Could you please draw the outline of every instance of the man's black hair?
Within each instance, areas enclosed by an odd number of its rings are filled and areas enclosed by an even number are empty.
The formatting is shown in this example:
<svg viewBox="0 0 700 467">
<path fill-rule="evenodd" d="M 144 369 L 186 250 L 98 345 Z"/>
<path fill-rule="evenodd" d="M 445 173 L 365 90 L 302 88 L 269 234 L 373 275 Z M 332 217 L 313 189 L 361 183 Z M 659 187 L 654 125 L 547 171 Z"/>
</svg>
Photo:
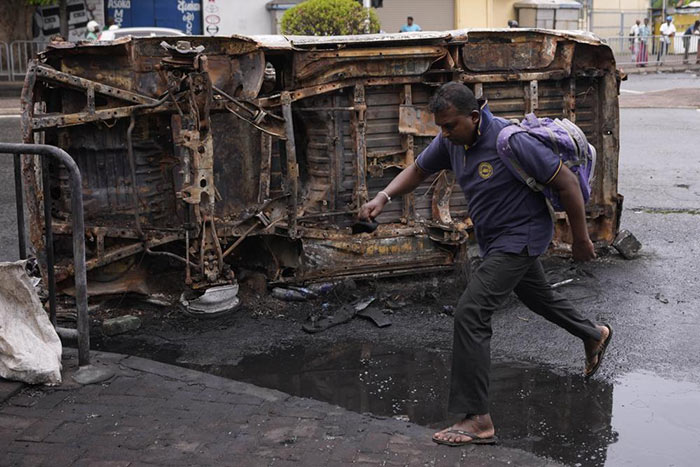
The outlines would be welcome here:
<svg viewBox="0 0 700 467">
<path fill-rule="evenodd" d="M 430 100 L 429 105 L 429 109 L 433 114 L 447 109 L 451 106 L 455 108 L 459 113 L 467 116 L 471 114 L 474 110 L 478 110 L 479 106 L 476 98 L 471 90 L 463 84 L 456 82 L 449 82 L 442 85 L 435 93 Z"/>
<path fill-rule="evenodd" d="M 413 20 L 414 18 L 412 16 L 408 16 L 407 19 Z"/>
</svg>

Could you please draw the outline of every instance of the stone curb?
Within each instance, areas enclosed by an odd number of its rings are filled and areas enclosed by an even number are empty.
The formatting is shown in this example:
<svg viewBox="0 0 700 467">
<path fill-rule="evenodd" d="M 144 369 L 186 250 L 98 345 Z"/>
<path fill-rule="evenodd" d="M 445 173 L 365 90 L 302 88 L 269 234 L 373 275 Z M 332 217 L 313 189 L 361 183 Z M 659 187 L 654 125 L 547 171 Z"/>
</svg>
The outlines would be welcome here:
<svg viewBox="0 0 700 467">
<path fill-rule="evenodd" d="M 676 73 L 690 71 L 700 71 L 700 64 L 674 65 L 657 66 L 650 64 L 646 67 L 637 67 L 633 64 L 626 65 L 618 65 L 618 69 L 621 69 L 625 74 L 630 75 L 635 74 L 654 73 L 658 72 L 665 73 Z"/>
</svg>

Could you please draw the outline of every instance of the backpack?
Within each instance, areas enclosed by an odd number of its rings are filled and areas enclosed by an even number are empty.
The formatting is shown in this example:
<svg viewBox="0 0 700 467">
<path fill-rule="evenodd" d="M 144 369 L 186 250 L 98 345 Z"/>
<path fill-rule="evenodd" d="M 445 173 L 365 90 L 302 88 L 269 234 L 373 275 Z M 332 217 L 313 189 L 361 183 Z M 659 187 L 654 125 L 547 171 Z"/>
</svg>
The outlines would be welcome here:
<svg viewBox="0 0 700 467">
<path fill-rule="evenodd" d="M 554 188 L 540 184 L 534 178 L 527 174 L 518 162 L 509 143 L 511 136 L 517 133 L 525 132 L 541 141 L 556 153 L 563 163 L 577 176 L 585 204 L 590 198 L 592 181 L 594 177 L 597 153 L 594 147 L 589 144 L 583 131 L 568 119 L 537 118 L 534 113 L 530 113 L 519 123 L 515 123 L 505 127 L 501 130 L 497 138 L 497 150 L 499 157 L 515 177 L 522 180 L 533 191 L 542 192 L 548 201 L 549 208 L 559 211 L 563 210 L 558 193 Z"/>
</svg>

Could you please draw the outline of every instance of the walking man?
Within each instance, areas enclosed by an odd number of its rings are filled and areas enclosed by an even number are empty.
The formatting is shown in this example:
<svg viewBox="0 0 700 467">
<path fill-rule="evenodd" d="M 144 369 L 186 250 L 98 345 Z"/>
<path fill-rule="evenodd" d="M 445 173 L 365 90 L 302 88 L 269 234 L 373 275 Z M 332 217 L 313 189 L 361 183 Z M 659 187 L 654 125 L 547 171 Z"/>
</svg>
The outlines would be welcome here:
<svg viewBox="0 0 700 467">
<path fill-rule="evenodd" d="M 449 411 L 466 415 L 460 422 L 435 434 L 432 439 L 437 443 L 458 446 L 468 444 L 491 444 L 495 442 L 495 430 L 489 412 L 491 317 L 513 291 L 533 311 L 583 340 L 586 359 L 585 376 L 592 376 L 598 369 L 612 334 L 610 326 L 594 324 L 574 308 L 570 302 L 555 292 L 547 282 L 539 257 L 548 247 L 553 235 L 553 224 L 543 195 L 532 190 L 508 170 L 497 154 L 496 143 L 499 132 L 510 123 L 492 115 L 485 101 L 476 99 L 471 90 L 461 83 L 451 82 L 442 85 L 430 101 L 430 109 L 441 132 L 418 157 L 415 163 L 403 170 L 372 200 L 362 206 L 359 215 L 361 219 L 375 219 L 392 198 L 414 191 L 430 174 L 446 169 L 453 171 L 468 201 L 468 208 L 484 260 L 472 276 L 457 305 L 454 321 L 453 353 L 449 403 Z M 574 238 L 572 249 L 574 259 L 584 261 L 595 258 L 594 248 L 587 231 L 583 198 L 577 178 L 547 146 L 525 133 L 516 133 L 509 142 L 522 168 L 540 182 L 556 189 L 565 208 Z"/>
</svg>

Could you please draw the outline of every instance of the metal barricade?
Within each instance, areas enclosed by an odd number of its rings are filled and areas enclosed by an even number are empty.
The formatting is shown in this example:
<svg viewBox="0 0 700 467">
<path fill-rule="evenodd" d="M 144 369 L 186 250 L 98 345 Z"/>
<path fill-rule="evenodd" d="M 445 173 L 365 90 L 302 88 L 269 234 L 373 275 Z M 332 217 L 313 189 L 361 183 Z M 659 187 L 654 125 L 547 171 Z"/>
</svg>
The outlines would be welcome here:
<svg viewBox="0 0 700 467">
<path fill-rule="evenodd" d="M 14 154 L 18 232 L 20 244 L 20 257 L 26 258 L 23 197 L 22 196 L 22 182 L 20 166 L 22 154 L 46 156 L 55 158 L 65 166 L 69 175 L 71 191 L 72 229 L 76 307 L 77 311 L 77 330 L 56 327 L 56 290 L 53 269 L 53 247 L 50 196 L 44 196 L 44 208 L 46 239 L 47 270 L 51 319 L 59 335 L 63 337 L 77 337 L 79 365 L 84 368 L 90 364 L 89 347 L 89 320 L 87 304 L 87 285 L 85 255 L 84 217 L 81 174 L 77 165 L 71 156 L 58 147 L 40 144 L 0 143 L 0 154 Z M 48 175 L 47 164 L 43 164 L 43 176 L 44 186 L 48 186 Z"/>
<path fill-rule="evenodd" d="M 35 41 L 17 40 L 10 43 L 9 49 L 10 55 L 10 79 L 19 81 L 23 80 L 27 70 L 27 65 L 30 59 L 34 58 L 37 54 L 45 50 L 48 44 L 46 41 Z"/>
<path fill-rule="evenodd" d="M 4 42 L 0 42 L 0 79 L 11 80 L 11 74 L 10 61 L 11 63 L 9 48 L 8 44 Z"/>
<path fill-rule="evenodd" d="M 668 65 L 678 65 L 687 60 L 691 63 L 695 63 L 700 35 L 686 36 L 677 33 L 667 44 L 665 36 L 650 36 L 645 40 L 640 39 L 636 40 L 629 36 L 615 36 L 602 39 L 612 48 L 617 65 L 648 65 L 653 66 L 661 64 Z"/>
</svg>

